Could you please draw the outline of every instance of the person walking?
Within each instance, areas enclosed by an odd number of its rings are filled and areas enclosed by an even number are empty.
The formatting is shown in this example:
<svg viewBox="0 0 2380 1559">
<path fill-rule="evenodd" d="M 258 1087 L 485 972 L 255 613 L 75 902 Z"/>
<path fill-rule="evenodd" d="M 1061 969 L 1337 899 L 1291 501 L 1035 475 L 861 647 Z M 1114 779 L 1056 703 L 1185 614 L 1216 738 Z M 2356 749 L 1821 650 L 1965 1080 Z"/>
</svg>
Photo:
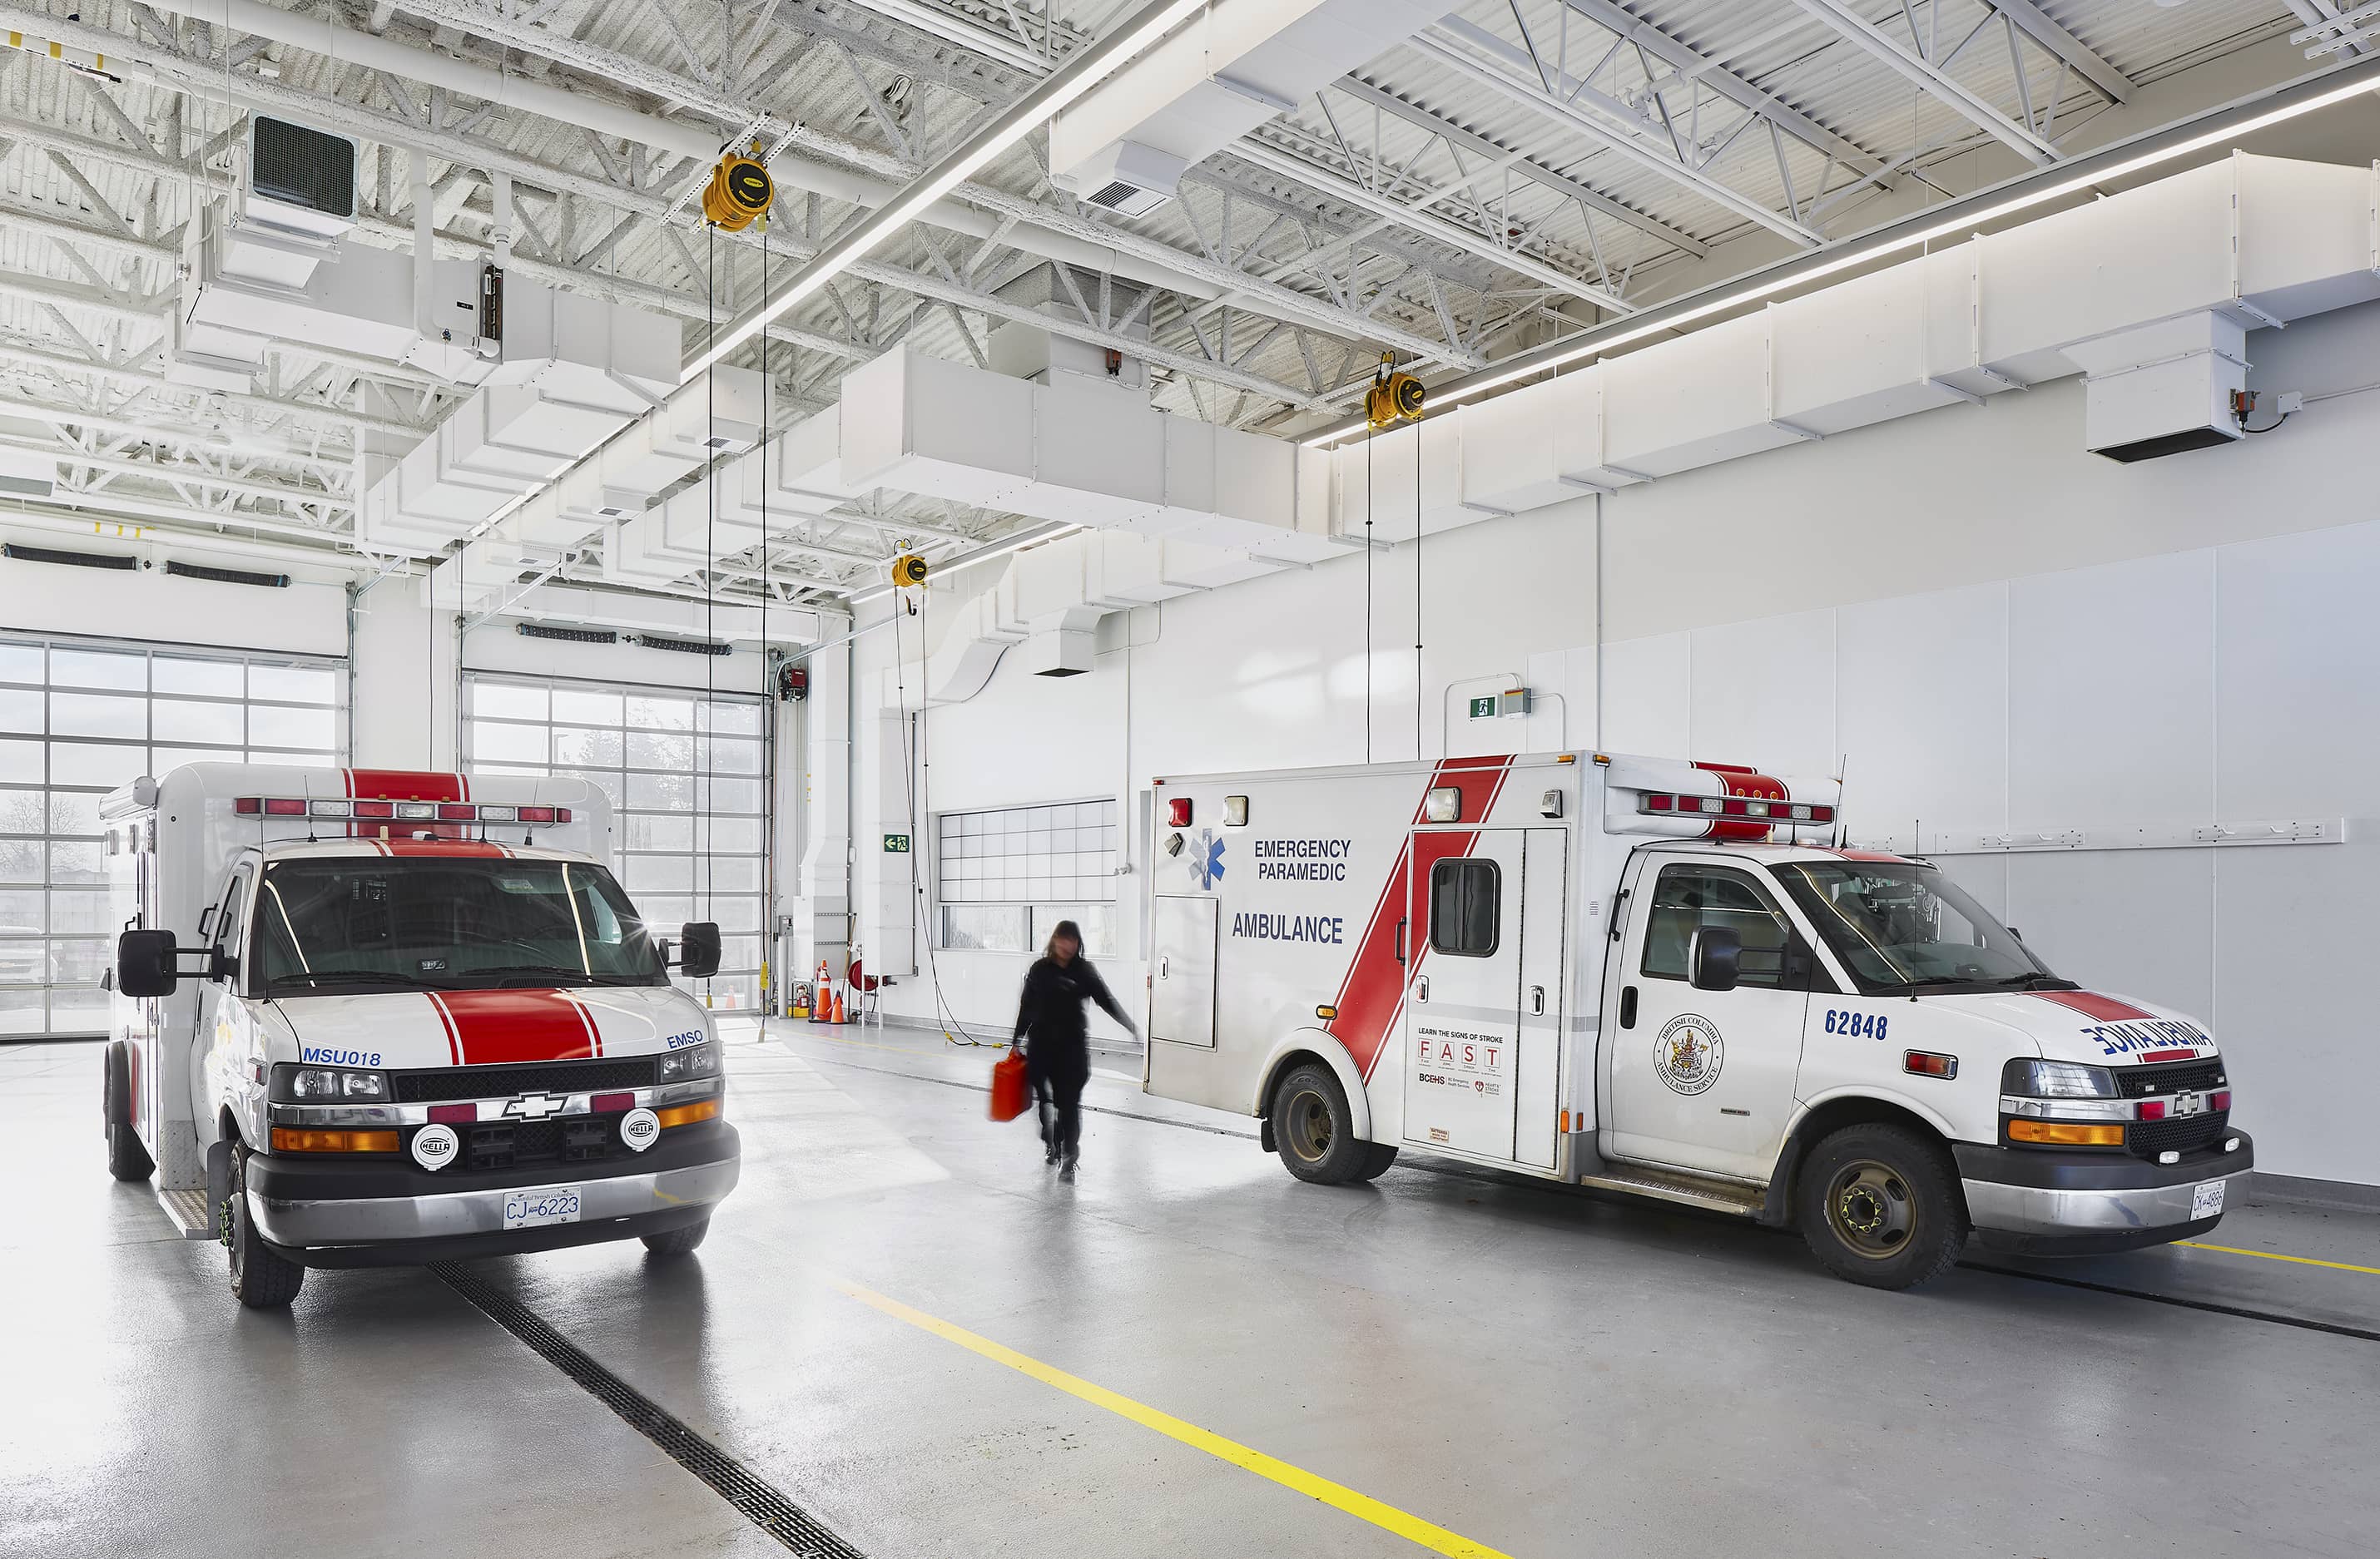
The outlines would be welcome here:
<svg viewBox="0 0 2380 1559">
<path fill-rule="evenodd" d="M 1026 978 L 1014 1038 L 1024 1043 L 1028 1076 L 1038 1100 L 1047 1163 L 1062 1163 L 1062 1178 L 1073 1179 L 1078 1160 L 1080 1099 L 1089 1072 L 1085 1003 L 1095 1001 L 1137 1039 L 1139 1030 L 1082 952 L 1081 934 L 1075 921 L 1062 919 L 1052 930 L 1043 956 L 1032 965 Z"/>
</svg>

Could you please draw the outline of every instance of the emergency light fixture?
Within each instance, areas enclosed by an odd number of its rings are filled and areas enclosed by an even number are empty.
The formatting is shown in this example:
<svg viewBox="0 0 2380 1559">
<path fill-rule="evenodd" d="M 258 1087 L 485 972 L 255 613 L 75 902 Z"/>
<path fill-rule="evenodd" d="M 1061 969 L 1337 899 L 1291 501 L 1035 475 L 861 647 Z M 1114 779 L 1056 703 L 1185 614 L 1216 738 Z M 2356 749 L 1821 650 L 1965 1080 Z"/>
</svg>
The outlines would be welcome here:
<svg viewBox="0 0 2380 1559">
<path fill-rule="evenodd" d="M 572 819 L 570 808 L 536 805 L 506 805 L 416 801 L 358 800 L 354 801 L 278 797 L 238 797 L 232 803 L 237 816 L 308 816 L 324 818 L 388 819 L 568 824 Z"/>
<path fill-rule="evenodd" d="M 1247 824 L 1249 813 L 1249 797 L 1243 795 L 1226 795 L 1224 805 L 1224 822 L 1227 827 L 1243 827 Z"/>
<path fill-rule="evenodd" d="M 1193 804 L 1191 798 L 1176 796 L 1168 800 L 1169 828 L 1181 828 L 1189 827 L 1193 817 Z"/>
<path fill-rule="evenodd" d="M 1638 809 L 1641 815 L 1730 817 L 1761 820 L 1793 827 L 1833 823 L 1836 809 L 1830 805 L 1755 798 L 1648 793 L 1641 797 Z"/>
<path fill-rule="evenodd" d="M 1425 816 L 1428 822 L 1444 823 L 1459 821 L 1461 816 L 1461 791 L 1455 787 L 1438 787 L 1427 791 L 1425 803 Z"/>
</svg>

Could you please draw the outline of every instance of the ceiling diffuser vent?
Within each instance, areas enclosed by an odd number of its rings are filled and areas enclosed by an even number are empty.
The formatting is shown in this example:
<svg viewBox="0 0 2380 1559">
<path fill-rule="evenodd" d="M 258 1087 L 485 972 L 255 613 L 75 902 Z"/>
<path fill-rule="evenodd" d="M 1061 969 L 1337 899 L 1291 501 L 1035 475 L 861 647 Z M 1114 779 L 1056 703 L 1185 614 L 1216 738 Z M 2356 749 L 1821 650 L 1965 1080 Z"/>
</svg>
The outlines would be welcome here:
<svg viewBox="0 0 2380 1559">
<path fill-rule="evenodd" d="M 1087 197 L 1088 203 L 1114 211 L 1126 217 L 1136 217 L 1147 214 L 1163 205 L 1172 198 L 1170 192 L 1144 187 L 1123 179 L 1112 179 Z"/>
</svg>

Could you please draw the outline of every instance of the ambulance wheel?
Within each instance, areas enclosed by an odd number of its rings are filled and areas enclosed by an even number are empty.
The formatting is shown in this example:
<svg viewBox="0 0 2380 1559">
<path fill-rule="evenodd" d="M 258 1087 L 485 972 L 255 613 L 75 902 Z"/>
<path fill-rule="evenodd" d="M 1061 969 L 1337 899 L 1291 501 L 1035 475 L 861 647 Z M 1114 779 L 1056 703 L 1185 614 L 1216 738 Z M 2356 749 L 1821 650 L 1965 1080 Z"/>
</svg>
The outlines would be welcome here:
<svg viewBox="0 0 2380 1559">
<path fill-rule="evenodd" d="M 1277 1085 L 1269 1116 L 1279 1155 L 1293 1176 L 1311 1183 L 1338 1184 L 1368 1178 L 1365 1173 L 1373 1145 L 1354 1136 L 1350 1107 L 1337 1075 L 1324 1064 L 1309 1063 L 1293 1069 Z"/>
<path fill-rule="evenodd" d="M 231 1161 L 228 1201 L 230 1287 L 243 1306 L 253 1309 L 275 1309 L 288 1306 L 299 1291 L 305 1274 L 304 1267 L 279 1255 L 265 1244 L 250 1218 L 245 1192 L 245 1166 L 250 1154 L 245 1145 L 234 1145 Z"/>
<path fill-rule="evenodd" d="M 1822 1140 L 1800 1168 L 1797 1186 L 1798 1225 L 1815 1256 L 1836 1275 L 1864 1286 L 1898 1290 L 1927 1282 L 1953 1265 L 1962 1251 L 1971 1228 L 1953 1166 L 1938 1146 L 1902 1126 L 1872 1123 L 1848 1127 Z"/>
<path fill-rule="evenodd" d="M 1354 1178 L 1359 1180 L 1368 1181 L 1376 1178 L 1391 1167 L 1397 1160 L 1398 1150 L 1395 1146 L 1366 1142 L 1365 1162 Z"/>
<path fill-rule="evenodd" d="M 698 1222 L 659 1233 L 642 1236 L 642 1241 L 649 1252 L 657 1257 L 667 1259 L 680 1258 L 692 1252 L 704 1241 L 710 1219 L 707 1216 Z"/>
<path fill-rule="evenodd" d="M 128 1182 L 144 1180 L 153 1172 L 154 1164 L 131 1122 L 129 1075 L 124 1062 L 124 1046 L 112 1043 L 103 1054 L 103 1127 L 109 1172 L 116 1179 Z"/>
</svg>

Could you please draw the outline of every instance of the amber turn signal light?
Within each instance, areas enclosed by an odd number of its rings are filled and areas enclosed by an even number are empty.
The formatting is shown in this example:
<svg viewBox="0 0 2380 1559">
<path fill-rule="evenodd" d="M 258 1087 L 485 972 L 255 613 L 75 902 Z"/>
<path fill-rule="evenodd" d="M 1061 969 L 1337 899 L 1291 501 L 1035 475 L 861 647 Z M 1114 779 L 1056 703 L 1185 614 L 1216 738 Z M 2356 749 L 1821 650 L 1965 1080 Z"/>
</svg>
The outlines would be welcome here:
<svg viewBox="0 0 2380 1559">
<path fill-rule="evenodd" d="M 2089 1124 L 2016 1118 L 2009 1121 L 2008 1130 L 2010 1141 L 2059 1145 L 2122 1146 L 2124 1128 L 2117 1124 Z"/>
<path fill-rule="evenodd" d="M 326 1130 L 275 1127 L 270 1133 L 273 1152 L 324 1153 L 370 1153 L 394 1154 L 399 1150 L 399 1133 L 392 1130 Z"/>
<path fill-rule="evenodd" d="M 721 1112 L 722 1100 L 714 1097 L 694 1103 L 662 1109 L 656 1112 L 660 1126 L 666 1128 L 695 1123 L 717 1118 Z"/>
</svg>

